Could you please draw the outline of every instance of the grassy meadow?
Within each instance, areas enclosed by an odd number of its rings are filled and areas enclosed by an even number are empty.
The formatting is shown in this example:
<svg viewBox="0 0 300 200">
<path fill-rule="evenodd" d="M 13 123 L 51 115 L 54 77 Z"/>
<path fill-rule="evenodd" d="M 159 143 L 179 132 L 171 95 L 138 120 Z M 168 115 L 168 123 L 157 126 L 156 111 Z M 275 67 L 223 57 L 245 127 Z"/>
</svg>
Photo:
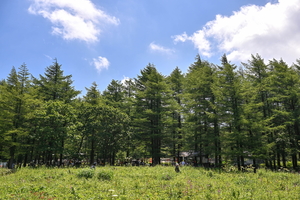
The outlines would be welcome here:
<svg viewBox="0 0 300 200">
<path fill-rule="evenodd" d="M 173 167 L 155 166 L 157 167 L 96 167 L 96 169 L 82 168 L 77 169 L 73 168 L 38 168 L 34 169 L 28 168 L 22 168 L 13 173 L 5 169 L 0 169 L 0 199 L 45 199 L 49 200 L 58 199 L 127 199 L 131 200 L 154 199 L 219 199 L 255 199 L 259 200 L 300 199 L 300 175 L 296 173 L 273 172 L 260 169 L 256 174 L 248 172 L 231 172 L 208 170 L 202 168 L 184 167 L 180 167 L 181 173 L 176 173 Z"/>
</svg>

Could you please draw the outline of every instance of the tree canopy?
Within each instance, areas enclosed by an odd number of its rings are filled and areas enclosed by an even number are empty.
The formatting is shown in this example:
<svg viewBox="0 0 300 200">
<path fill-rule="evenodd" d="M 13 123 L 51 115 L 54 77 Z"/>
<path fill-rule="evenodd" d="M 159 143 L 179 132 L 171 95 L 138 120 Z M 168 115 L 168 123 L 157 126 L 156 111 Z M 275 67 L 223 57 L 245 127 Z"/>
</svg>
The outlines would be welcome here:
<svg viewBox="0 0 300 200">
<path fill-rule="evenodd" d="M 250 60 L 242 64 L 240 68 L 230 62 L 226 55 L 222 56 L 220 66 L 203 60 L 198 55 L 185 74 L 176 66 L 169 76 L 161 75 L 153 64 L 149 64 L 135 77 L 124 82 L 113 80 L 102 93 L 94 81 L 86 90 L 86 96 L 77 96 L 81 93 L 73 86 L 72 75 L 64 75 L 61 64 L 56 60 L 38 78 L 32 77 L 25 63 L 17 69 L 13 67 L 6 79 L 0 81 L 0 161 L 8 161 L 10 167 L 15 163 L 21 163 L 25 166 L 30 162 L 62 165 L 64 159 L 83 160 L 91 164 L 95 162 L 114 164 L 138 159 L 153 165 L 161 164 L 162 158 L 169 158 L 175 163 L 187 158 L 195 165 L 208 165 L 221 166 L 225 164 L 236 164 L 240 170 L 250 161 L 256 168 L 260 162 L 272 169 L 290 166 L 298 170 L 300 131 L 300 70 L 300 59 L 290 66 L 283 61 L 274 59 L 267 62 L 258 55 L 252 55 Z"/>
</svg>

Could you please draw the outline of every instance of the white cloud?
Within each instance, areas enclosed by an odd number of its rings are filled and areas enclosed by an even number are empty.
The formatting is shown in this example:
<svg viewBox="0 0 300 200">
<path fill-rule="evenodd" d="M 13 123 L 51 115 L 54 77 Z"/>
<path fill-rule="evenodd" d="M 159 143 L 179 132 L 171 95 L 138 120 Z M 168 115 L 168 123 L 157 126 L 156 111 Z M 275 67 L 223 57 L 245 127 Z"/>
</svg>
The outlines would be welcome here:
<svg viewBox="0 0 300 200">
<path fill-rule="evenodd" d="M 270 59 L 274 58 L 278 59 L 282 58 L 290 64 L 300 57 L 300 4 L 300 0 L 279 0 L 278 3 L 268 3 L 264 6 L 249 5 L 241 7 L 239 11 L 233 12 L 232 16 L 225 16 L 217 15 L 215 20 L 207 22 L 203 28 L 189 36 L 185 33 L 173 37 L 174 43 L 181 42 L 192 41 L 196 47 L 203 56 L 210 57 L 215 52 L 227 54 L 229 60 L 236 61 L 245 61 L 251 57 L 249 55 L 259 53 L 264 59 Z"/>
<path fill-rule="evenodd" d="M 94 58 L 93 60 L 93 64 L 99 73 L 104 69 L 108 69 L 108 68 L 110 64 L 107 58 L 99 56 L 98 58 Z"/>
<path fill-rule="evenodd" d="M 174 41 L 175 43 L 180 42 L 184 42 L 191 39 L 185 32 L 184 33 L 180 35 L 172 36 L 173 39 L 174 37 Z"/>
<path fill-rule="evenodd" d="M 174 52 L 174 50 L 164 47 L 160 45 L 158 45 L 153 42 L 151 43 L 150 43 L 149 47 L 151 51 L 154 51 L 167 54 L 170 54 Z"/>
<path fill-rule="evenodd" d="M 101 30 L 105 24 L 110 24 L 119 25 L 119 20 L 112 16 L 107 15 L 103 10 L 97 9 L 93 3 L 89 0 L 31 0 L 33 1 L 32 5 L 28 8 L 29 13 L 37 15 L 41 15 L 52 23 L 52 34 L 59 35 L 68 40 L 75 39 L 82 40 L 88 42 L 93 42 L 97 41 L 100 34 Z"/>
<path fill-rule="evenodd" d="M 191 36 L 188 36 L 184 31 L 184 33 L 180 35 L 172 36 L 173 39 L 175 44 L 179 42 L 184 42 L 189 40 L 193 42 L 196 49 L 197 48 L 204 56 L 209 57 L 211 56 L 210 48 L 210 44 L 208 40 L 206 38 L 205 31 L 201 30 L 200 30 L 196 32 Z"/>
<path fill-rule="evenodd" d="M 125 85 L 126 85 L 126 81 L 129 81 L 130 79 L 130 78 L 123 75 L 123 79 L 121 81 L 122 84 Z"/>
<path fill-rule="evenodd" d="M 52 60 L 54 59 L 50 56 L 45 54 L 43 55 L 50 60 Z"/>
</svg>

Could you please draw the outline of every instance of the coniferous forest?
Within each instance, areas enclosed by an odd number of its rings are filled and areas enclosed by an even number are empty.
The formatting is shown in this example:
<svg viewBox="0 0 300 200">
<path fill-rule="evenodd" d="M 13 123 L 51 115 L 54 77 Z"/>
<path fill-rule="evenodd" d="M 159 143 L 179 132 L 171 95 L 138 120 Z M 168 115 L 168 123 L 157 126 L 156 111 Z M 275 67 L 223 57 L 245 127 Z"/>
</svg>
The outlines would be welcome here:
<svg viewBox="0 0 300 200">
<path fill-rule="evenodd" d="M 25 166 L 32 162 L 48 164 L 54 162 L 62 164 L 63 159 L 85 159 L 91 164 L 100 160 L 113 165 L 119 160 L 133 159 L 151 159 L 153 165 L 160 164 L 162 158 L 171 158 L 175 161 L 180 161 L 182 152 L 188 152 L 195 165 L 202 166 L 213 160 L 215 168 L 227 164 L 234 164 L 241 170 L 247 160 L 251 160 L 255 168 L 261 163 L 271 170 L 289 166 L 294 169 L 299 169 L 298 162 L 300 155 L 300 60 L 296 60 L 294 64 L 290 66 L 282 60 L 272 60 L 266 61 L 258 55 L 252 55 L 250 60 L 239 67 L 229 62 L 225 54 L 221 59 L 221 64 L 217 65 L 201 59 L 198 55 L 185 74 L 177 66 L 169 76 L 162 75 L 153 64 L 148 64 L 137 77 L 124 81 L 112 80 L 105 90 L 100 92 L 96 83 L 86 88 L 86 95 L 80 96 L 80 92 L 73 85 L 72 75 L 65 75 L 61 64 L 56 60 L 46 69 L 44 74 L 34 78 L 30 73 L 29 68 L 24 63 L 17 69 L 13 68 L 5 80 L 0 81 L 0 161 L 7 161 L 10 169 L 15 162 Z"/>
</svg>

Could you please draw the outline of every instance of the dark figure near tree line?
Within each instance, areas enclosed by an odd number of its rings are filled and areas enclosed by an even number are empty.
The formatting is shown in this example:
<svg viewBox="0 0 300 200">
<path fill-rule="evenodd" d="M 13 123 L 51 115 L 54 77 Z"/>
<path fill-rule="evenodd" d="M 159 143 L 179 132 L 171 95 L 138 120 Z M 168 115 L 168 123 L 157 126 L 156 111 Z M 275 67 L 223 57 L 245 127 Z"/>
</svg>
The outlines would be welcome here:
<svg viewBox="0 0 300 200">
<path fill-rule="evenodd" d="M 179 173 L 180 172 L 179 165 L 177 162 L 175 165 L 175 172 Z"/>
</svg>

